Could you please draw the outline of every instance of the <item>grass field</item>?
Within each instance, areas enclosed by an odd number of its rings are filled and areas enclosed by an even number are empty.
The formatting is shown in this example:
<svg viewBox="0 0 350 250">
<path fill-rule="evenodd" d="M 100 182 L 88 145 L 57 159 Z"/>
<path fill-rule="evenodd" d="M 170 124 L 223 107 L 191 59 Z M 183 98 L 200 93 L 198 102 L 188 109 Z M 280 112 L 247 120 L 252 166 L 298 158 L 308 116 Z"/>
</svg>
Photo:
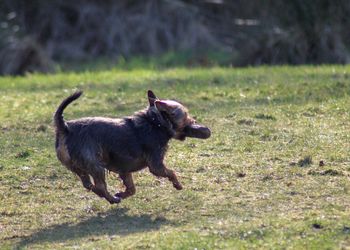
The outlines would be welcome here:
<svg viewBox="0 0 350 250">
<path fill-rule="evenodd" d="M 56 249 L 60 248 L 89 249 L 255 249 L 329 249 L 350 248 L 350 66 L 280 67 L 144 70 L 120 71 L 116 70 L 46 75 L 35 74 L 22 77 L 0 77 L 0 248 Z M 111 205 L 90 192 L 85 191 L 78 179 L 57 161 L 54 149 L 54 134 L 52 126 L 52 115 L 61 100 L 73 92 L 75 88 L 85 90 L 84 96 L 65 110 L 65 119 L 71 119 L 86 116 L 106 116 L 119 117 L 130 114 L 147 106 L 146 91 L 151 88 L 159 97 L 177 99 L 187 105 L 192 115 L 212 129 L 212 137 L 207 140 L 188 139 L 184 142 L 171 141 L 166 160 L 167 164 L 176 171 L 184 187 L 182 191 L 176 191 L 168 181 L 155 178 L 146 170 L 134 174 L 137 194 L 117 205 Z M 108 173 L 109 190 L 113 193 L 121 188 L 121 183 L 115 175 Z"/>
</svg>

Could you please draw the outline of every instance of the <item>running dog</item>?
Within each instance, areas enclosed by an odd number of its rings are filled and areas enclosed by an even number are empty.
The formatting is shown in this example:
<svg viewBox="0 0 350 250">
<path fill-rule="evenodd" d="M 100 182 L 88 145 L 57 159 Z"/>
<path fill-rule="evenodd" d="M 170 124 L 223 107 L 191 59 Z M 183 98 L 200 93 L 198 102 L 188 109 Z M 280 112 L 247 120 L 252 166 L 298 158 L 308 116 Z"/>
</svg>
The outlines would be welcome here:
<svg viewBox="0 0 350 250">
<path fill-rule="evenodd" d="M 164 165 L 164 158 L 170 139 L 184 140 L 188 137 L 206 139 L 210 137 L 211 133 L 210 129 L 197 123 L 188 113 L 187 109 L 181 104 L 175 101 L 158 99 L 153 92 L 149 90 L 148 95 L 149 106 L 144 110 L 137 112 L 132 116 L 119 119 L 100 117 L 88 117 L 67 121 L 63 120 L 63 111 L 69 104 L 81 96 L 82 91 L 78 91 L 65 99 L 59 106 L 54 116 L 54 122 L 56 133 L 56 151 L 58 160 L 80 178 L 84 187 L 113 204 L 135 194 L 135 187 L 133 182 L 132 173 L 148 167 L 151 173 L 156 176 L 168 178 L 177 190 L 181 190 L 182 186 L 178 180 L 175 173 Z M 106 170 L 118 173 L 125 187 L 125 191 L 117 193 L 113 196 L 108 192 L 105 177 Z"/>
</svg>

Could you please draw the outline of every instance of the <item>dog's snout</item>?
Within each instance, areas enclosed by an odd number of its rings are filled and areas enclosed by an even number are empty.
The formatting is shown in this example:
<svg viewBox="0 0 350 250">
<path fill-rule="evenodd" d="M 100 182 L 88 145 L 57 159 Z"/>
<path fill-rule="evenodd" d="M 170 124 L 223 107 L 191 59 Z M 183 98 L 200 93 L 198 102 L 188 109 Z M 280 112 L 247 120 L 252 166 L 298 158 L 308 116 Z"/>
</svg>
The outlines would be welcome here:
<svg viewBox="0 0 350 250">
<path fill-rule="evenodd" d="M 185 127 L 184 131 L 186 135 L 186 136 L 191 137 L 202 139 L 208 139 L 211 135 L 211 131 L 209 128 L 199 124 L 193 124 L 186 127 Z"/>
<path fill-rule="evenodd" d="M 210 137 L 211 135 L 211 130 L 207 127 L 203 127 L 202 129 L 202 133 L 204 137 L 202 138 L 205 139 L 206 139 Z"/>
</svg>

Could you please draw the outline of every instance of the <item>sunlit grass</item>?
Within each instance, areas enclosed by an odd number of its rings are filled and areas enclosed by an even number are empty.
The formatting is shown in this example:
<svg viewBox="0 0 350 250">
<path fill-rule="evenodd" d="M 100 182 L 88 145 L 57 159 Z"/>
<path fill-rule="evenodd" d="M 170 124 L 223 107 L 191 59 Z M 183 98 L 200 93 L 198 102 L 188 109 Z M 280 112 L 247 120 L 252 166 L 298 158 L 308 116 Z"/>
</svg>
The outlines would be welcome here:
<svg viewBox="0 0 350 250">
<path fill-rule="evenodd" d="M 47 249 L 58 248 L 172 249 L 293 248 L 350 248 L 350 183 L 350 66 L 321 66 L 314 67 L 209 68 L 205 69 L 134 70 L 128 71 L 116 70 L 48 75 L 35 74 L 16 78 L 0 77 L 0 155 L 0 244 L 3 248 L 22 247 Z M 175 169 L 185 189 L 177 192 L 167 180 L 158 180 L 146 170 L 135 174 L 136 195 L 113 207 L 92 193 L 86 192 L 76 177 L 59 164 L 54 151 L 54 134 L 52 126 L 52 114 L 62 99 L 73 92 L 75 88 L 84 89 L 84 96 L 65 110 L 65 119 L 71 119 L 84 116 L 108 116 L 119 117 L 130 114 L 147 106 L 146 91 L 151 88 L 159 97 L 176 99 L 187 105 L 192 115 L 212 129 L 212 137 L 205 141 L 188 139 L 184 142 L 171 142 L 166 161 L 170 168 Z M 114 192 L 122 187 L 116 175 L 108 174 L 109 191 Z"/>
</svg>

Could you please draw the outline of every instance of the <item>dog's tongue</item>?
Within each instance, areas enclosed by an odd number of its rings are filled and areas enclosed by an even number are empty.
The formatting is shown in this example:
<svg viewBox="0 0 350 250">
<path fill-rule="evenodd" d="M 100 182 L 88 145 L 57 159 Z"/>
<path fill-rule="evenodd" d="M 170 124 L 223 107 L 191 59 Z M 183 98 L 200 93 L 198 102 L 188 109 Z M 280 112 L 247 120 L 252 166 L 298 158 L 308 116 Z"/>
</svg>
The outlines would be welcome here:
<svg viewBox="0 0 350 250">
<path fill-rule="evenodd" d="M 184 131 L 187 137 L 190 137 L 202 139 L 206 139 L 210 137 L 211 136 L 211 132 L 210 129 L 204 126 L 196 124 L 192 124 L 194 125 L 190 125 L 186 127 L 185 127 Z"/>
</svg>

